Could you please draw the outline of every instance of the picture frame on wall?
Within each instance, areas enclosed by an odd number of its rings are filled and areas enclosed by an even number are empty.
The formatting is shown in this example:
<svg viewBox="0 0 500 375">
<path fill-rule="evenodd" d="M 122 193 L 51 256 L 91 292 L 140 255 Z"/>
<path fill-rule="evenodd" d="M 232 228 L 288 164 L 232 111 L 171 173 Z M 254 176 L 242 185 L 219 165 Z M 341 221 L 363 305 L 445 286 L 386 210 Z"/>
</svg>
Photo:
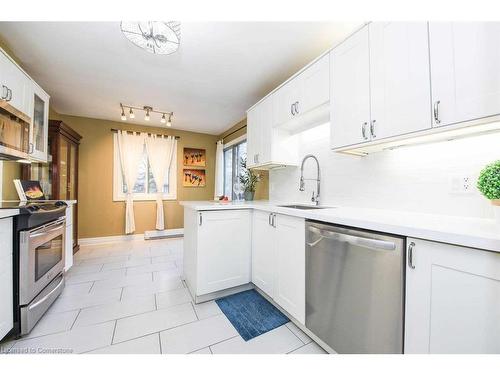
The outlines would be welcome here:
<svg viewBox="0 0 500 375">
<path fill-rule="evenodd" d="M 206 167 L 206 150 L 198 148 L 189 148 L 185 147 L 183 150 L 183 165 L 189 167 Z"/>
<path fill-rule="evenodd" d="M 183 187 L 205 187 L 206 185 L 206 173 L 205 169 L 189 169 L 185 168 L 183 171 Z"/>
</svg>

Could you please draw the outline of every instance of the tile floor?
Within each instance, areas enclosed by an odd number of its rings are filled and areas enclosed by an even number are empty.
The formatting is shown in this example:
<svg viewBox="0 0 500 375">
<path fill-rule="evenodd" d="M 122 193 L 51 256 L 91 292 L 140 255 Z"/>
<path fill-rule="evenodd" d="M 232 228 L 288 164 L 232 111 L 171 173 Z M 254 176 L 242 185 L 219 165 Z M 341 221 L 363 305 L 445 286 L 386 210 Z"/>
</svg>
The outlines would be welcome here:
<svg viewBox="0 0 500 375">
<path fill-rule="evenodd" d="M 64 291 L 28 336 L 18 340 L 0 344 L 0 352 L 19 353 L 121 353 L 182 353 L 203 354 L 236 353 L 270 353 L 317 354 L 326 353 L 292 322 L 245 342 L 213 301 L 195 305 L 180 276 L 182 269 L 182 239 L 163 240 L 119 242 L 108 244 L 82 246 L 76 255 L 74 265 L 68 273 Z"/>
</svg>

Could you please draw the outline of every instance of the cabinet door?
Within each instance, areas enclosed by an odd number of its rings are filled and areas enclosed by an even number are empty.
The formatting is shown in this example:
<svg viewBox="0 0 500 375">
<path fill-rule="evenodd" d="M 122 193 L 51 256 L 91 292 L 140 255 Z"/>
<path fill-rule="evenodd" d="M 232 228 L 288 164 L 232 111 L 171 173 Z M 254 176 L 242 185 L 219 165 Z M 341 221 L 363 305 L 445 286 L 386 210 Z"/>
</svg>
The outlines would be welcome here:
<svg viewBox="0 0 500 375">
<path fill-rule="evenodd" d="M 427 22 L 376 22 L 369 25 L 370 42 L 371 118 L 372 140 L 410 133 L 431 128 L 432 124 L 431 120 L 428 37 Z"/>
<path fill-rule="evenodd" d="M 252 282 L 272 298 L 274 298 L 274 282 L 275 260 L 275 253 L 274 228 L 270 224 L 270 212 L 254 211 L 253 215 L 252 234 Z"/>
<path fill-rule="evenodd" d="M 257 155 L 257 160 L 259 164 L 267 163 L 272 161 L 273 151 L 273 139 L 274 139 L 273 135 L 274 131 L 273 126 L 273 107 L 272 96 L 265 98 L 259 106 L 259 120 L 260 124 L 259 128 L 260 132 L 260 142 L 258 151 Z"/>
<path fill-rule="evenodd" d="M 277 247 L 275 301 L 285 310 L 301 323 L 305 325 L 305 224 L 304 219 L 281 215 L 277 215 L 275 219 L 275 242 Z"/>
<path fill-rule="evenodd" d="M 300 90 L 297 107 L 297 112 L 300 115 L 316 108 L 323 104 L 327 103 L 330 99 L 330 69 L 329 54 L 326 54 L 303 72 L 296 78 L 299 82 L 299 86 Z"/>
<path fill-rule="evenodd" d="M 12 233 L 13 223 L 12 218 L 6 218 L 4 219 L 0 219 L 0 302 L 0 341 L 13 327 L 13 248 Z"/>
<path fill-rule="evenodd" d="M 252 167 L 257 165 L 257 159 L 259 151 L 261 140 L 260 115 L 259 104 L 247 111 L 247 167 Z"/>
<path fill-rule="evenodd" d="M 500 114 L 500 49 L 500 22 L 469 22 L 443 23 L 431 22 L 429 26 L 432 93 L 433 104 L 436 108 L 436 117 L 439 121 L 434 120 L 434 126 L 442 126 Z"/>
<path fill-rule="evenodd" d="M 26 92 L 31 81 L 29 77 L 24 74 L 5 54 L 0 52 L 0 69 L 2 72 L 2 84 L 8 87 L 11 93 L 9 104 L 31 118 L 31 113 L 29 113 L 29 106 L 27 101 Z"/>
<path fill-rule="evenodd" d="M 273 95 L 273 107 L 274 115 L 273 126 L 278 126 L 289 121 L 297 115 L 296 107 L 294 104 L 299 101 L 299 93 L 300 89 L 299 82 L 296 78 L 291 80 L 277 90 Z"/>
<path fill-rule="evenodd" d="M 251 256 L 251 212 L 247 210 L 222 210 L 220 211 L 206 211 L 200 212 L 201 217 L 198 228 L 198 252 L 197 256 L 198 278 L 197 294 L 201 295 L 245 284 L 250 282 Z"/>
<path fill-rule="evenodd" d="M 30 148 L 32 151 L 30 158 L 39 161 L 46 162 L 48 154 L 48 117 L 49 97 L 38 85 L 32 84 L 31 96 L 32 106 L 32 112 L 31 116 L 32 122 L 30 132 Z"/>
<path fill-rule="evenodd" d="M 500 253 L 490 252 L 415 239 L 408 239 L 409 246 L 413 241 L 413 264 L 415 268 L 407 267 L 406 289 L 405 353 L 500 353 Z"/>
<path fill-rule="evenodd" d="M 331 126 L 331 148 L 336 148 L 364 142 L 369 140 L 370 107 L 369 72 L 369 50 L 368 27 L 365 27 L 334 49 L 330 54 L 331 102 L 330 122 Z"/>
</svg>

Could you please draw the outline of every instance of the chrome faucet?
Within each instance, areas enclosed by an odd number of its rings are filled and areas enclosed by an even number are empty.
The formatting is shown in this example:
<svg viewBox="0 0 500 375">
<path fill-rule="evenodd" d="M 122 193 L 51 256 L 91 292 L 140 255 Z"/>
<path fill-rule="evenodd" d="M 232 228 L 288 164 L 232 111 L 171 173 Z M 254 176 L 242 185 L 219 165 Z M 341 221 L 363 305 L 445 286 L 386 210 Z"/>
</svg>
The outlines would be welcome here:
<svg viewBox="0 0 500 375">
<path fill-rule="evenodd" d="M 315 180 L 317 183 L 317 189 L 316 196 L 314 191 L 313 191 L 311 199 L 312 203 L 313 202 L 317 205 L 319 205 L 320 193 L 320 167 L 318 159 L 313 155 L 312 154 L 308 154 L 303 158 L 301 166 L 301 173 L 299 189 L 300 191 L 304 191 L 305 189 L 305 180 Z M 303 174 L 304 167 L 305 161 L 310 158 L 311 158 L 315 160 L 316 161 L 317 169 L 317 178 L 315 179 L 304 179 Z"/>
</svg>

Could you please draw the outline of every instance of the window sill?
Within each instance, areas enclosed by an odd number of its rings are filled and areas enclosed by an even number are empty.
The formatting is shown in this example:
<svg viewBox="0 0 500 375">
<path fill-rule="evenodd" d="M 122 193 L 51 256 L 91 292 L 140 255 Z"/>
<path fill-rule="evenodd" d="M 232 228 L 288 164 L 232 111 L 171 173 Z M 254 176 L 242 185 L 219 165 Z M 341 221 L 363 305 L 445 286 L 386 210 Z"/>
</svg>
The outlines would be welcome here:
<svg viewBox="0 0 500 375">
<path fill-rule="evenodd" d="M 134 202 L 138 202 L 145 201 L 145 202 L 150 201 L 156 201 L 156 198 L 152 197 L 134 197 Z M 113 200 L 113 202 L 125 202 L 127 198 L 123 197 L 117 197 L 119 198 L 114 197 Z M 165 197 L 161 199 L 163 200 L 161 201 L 177 201 L 177 197 Z"/>
</svg>

